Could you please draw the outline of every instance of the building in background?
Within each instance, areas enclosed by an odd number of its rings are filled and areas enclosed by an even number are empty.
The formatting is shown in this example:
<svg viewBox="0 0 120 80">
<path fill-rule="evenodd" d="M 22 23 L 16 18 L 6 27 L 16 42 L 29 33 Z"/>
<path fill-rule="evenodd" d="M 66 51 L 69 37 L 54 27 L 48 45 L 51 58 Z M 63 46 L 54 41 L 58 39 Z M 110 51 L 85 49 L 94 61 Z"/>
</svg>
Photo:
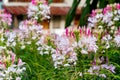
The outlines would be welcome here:
<svg viewBox="0 0 120 80">
<path fill-rule="evenodd" d="M 60 29 L 64 29 L 65 27 L 65 19 L 68 12 L 72 4 L 73 0 L 53 0 L 54 2 L 50 4 L 51 19 L 47 21 L 43 21 L 42 24 L 43 24 L 45 29 L 51 29 L 49 30 Z M 29 3 L 31 0 L 5 0 L 3 1 L 4 7 L 5 9 L 13 15 L 14 27 L 18 27 L 19 22 L 27 17 L 24 16 L 27 14 L 27 7 Z M 80 20 L 78 20 L 81 13 L 81 5 L 82 7 L 84 2 L 82 2 L 76 12 L 76 17 L 73 22 L 72 24 L 77 26 L 78 25 L 78 21 Z"/>
</svg>

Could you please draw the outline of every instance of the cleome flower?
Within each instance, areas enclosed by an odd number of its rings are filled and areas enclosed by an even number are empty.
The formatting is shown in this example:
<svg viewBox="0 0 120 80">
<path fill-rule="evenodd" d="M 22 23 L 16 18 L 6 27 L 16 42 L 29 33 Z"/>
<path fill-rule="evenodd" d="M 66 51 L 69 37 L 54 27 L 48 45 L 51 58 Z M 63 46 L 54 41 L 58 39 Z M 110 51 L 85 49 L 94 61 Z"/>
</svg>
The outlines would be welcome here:
<svg viewBox="0 0 120 80">
<path fill-rule="evenodd" d="M 114 37 L 114 41 L 118 48 L 119 46 L 120 48 L 120 27 L 119 29 L 115 35 Z"/>
<path fill-rule="evenodd" d="M 88 28 L 80 28 L 80 38 L 78 42 L 78 46 L 81 50 L 81 53 L 84 54 L 89 54 L 87 53 L 92 52 L 96 53 L 96 52 L 98 48 L 98 46 L 96 44 L 97 39 L 96 38 L 93 34 L 92 36 L 91 30 Z"/>
<path fill-rule="evenodd" d="M 120 4 L 119 3 L 115 4 L 117 3 L 108 5 L 103 9 L 99 9 L 93 10 L 91 15 L 88 19 L 88 27 L 91 27 L 95 29 L 98 29 L 98 33 L 100 31 L 104 32 L 102 31 L 109 33 L 110 34 L 114 34 L 117 29 L 119 26 L 120 14 L 120 10 L 119 6 Z"/>
<path fill-rule="evenodd" d="M 10 26 L 12 22 L 12 16 L 9 12 L 8 14 L 5 10 L 0 10 L 0 27 L 5 28 L 5 29 L 10 27 L 7 26 Z"/>
<path fill-rule="evenodd" d="M 88 69 L 88 73 L 92 75 L 96 75 L 104 78 L 108 78 L 107 77 L 106 73 L 101 73 L 101 71 L 105 69 L 111 71 L 113 73 L 115 73 L 115 66 L 111 64 L 110 65 L 106 64 L 103 64 L 99 65 L 91 65 L 93 66 Z"/>
<path fill-rule="evenodd" d="M 54 40 L 54 44 L 56 47 L 56 51 L 55 49 L 52 53 L 52 57 L 54 64 L 55 68 L 58 68 L 64 66 L 72 66 L 76 65 L 77 55 L 74 51 L 73 47 L 71 46 L 69 38 L 65 35 L 60 35 L 62 36 L 56 35 Z"/>
<path fill-rule="evenodd" d="M 26 32 L 33 31 L 35 30 L 37 33 L 41 33 L 39 32 L 42 31 L 42 25 L 39 24 L 35 21 L 37 20 L 33 20 L 31 19 L 29 20 L 25 20 L 20 23 L 19 28 L 21 30 Z"/>
<path fill-rule="evenodd" d="M 15 54 L 11 51 L 9 51 L 6 49 L 2 49 L 0 52 L 0 79 L 2 80 L 13 79 L 17 79 L 19 76 L 19 80 L 21 80 L 23 72 L 26 71 L 25 62 L 21 62 L 23 61 L 21 59 L 17 59 Z"/>
<path fill-rule="evenodd" d="M 39 22 L 46 19 L 50 19 L 50 15 L 49 17 L 50 12 L 50 8 L 47 3 L 46 0 L 32 0 L 28 7 L 28 18 L 32 18 L 38 21 Z"/>
</svg>

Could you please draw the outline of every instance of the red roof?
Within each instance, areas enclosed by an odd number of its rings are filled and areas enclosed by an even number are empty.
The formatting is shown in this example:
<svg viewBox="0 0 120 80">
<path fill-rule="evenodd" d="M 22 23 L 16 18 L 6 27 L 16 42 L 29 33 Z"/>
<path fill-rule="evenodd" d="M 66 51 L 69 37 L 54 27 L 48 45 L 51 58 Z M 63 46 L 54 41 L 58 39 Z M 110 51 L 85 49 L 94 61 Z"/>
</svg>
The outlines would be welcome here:
<svg viewBox="0 0 120 80">
<path fill-rule="evenodd" d="M 4 8 L 9 12 L 12 14 L 17 15 L 23 14 L 27 14 L 27 6 L 8 6 L 4 5 Z M 66 15 L 68 12 L 70 8 L 71 7 L 59 7 L 51 6 L 50 9 L 51 15 Z M 81 9 L 78 8 L 76 12 L 76 14 L 81 14 Z"/>
</svg>

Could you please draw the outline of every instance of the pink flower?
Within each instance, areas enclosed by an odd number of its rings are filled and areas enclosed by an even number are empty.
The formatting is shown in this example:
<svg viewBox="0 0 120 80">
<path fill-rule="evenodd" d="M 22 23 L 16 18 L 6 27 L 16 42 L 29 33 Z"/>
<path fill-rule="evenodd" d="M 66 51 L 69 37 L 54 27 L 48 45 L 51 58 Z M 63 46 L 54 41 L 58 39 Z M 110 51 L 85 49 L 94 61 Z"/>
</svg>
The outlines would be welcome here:
<svg viewBox="0 0 120 80">
<path fill-rule="evenodd" d="M 4 64 L 4 68 L 6 68 L 6 63 L 4 61 L 3 66 Z"/>
<path fill-rule="evenodd" d="M 92 10 L 92 12 L 91 16 L 94 17 L 96 14 L 96 10 Z"/>
<path fill-rule="evenodd" d="M 40 0 L 41 3 L 48 5 L 48 2 L 45 0 Z"/>
<path fill-rule="evenodd" d="M 85 34 L 86 36 L 90 36 L 91 34 L 91 30 L 88 28 L 85 29 Z"/>
<path fill-rule="evenodd" d="M 79 29 L 80 33 L 81 35 L 83 31 L 82 32 L 82 28 Z"/>
<path fill-rule="evenodd" d="M 107 12 L 112 10 L 112 7 L 109 5 L 107 5 L 107 7 L 103 9 L 103 14 L 106 14 Z"/>
<path fill-rule="evenodd" d="M 113 10 L 111 9 L 113 8 L 109 5 L 107 5 L 106 9 L 109 11 Z"/>
<path fill-rule="evenodd" d="M 31 1 L 33 5 L 36 5 L 37 4 L 36 0 L 33 0 Z"/>
<path fill-rule="evenodd" d="M 0 13 L 1 11 L 0 16 L 2 22 L 7 24 L 10 25 L 11 25 L 12 19 L 12 15 L 8 13 L 4 10 L 1 10 Z"/>
<path fill-rule="evenodd" d="M 16 62 L 15 61 L 15 54 L 12 53 L 12 63 Z"/>
<path fill-rule="evenodd" d="M 118 4 L 120 3 L 116 4 L 116 7 L 119 11 L 120 7 L 120 4 Z"/>
<path fill-rule="evenodd" d="M 68 36 L 69 30 L 68 32 L 68 28 L 66 28 L 66 36 Z"/>
<path fill-rule="evenodd" d="M 21 66 L 25 64 L 25 62 L 22 62 L 22 61 L 19 57 L 18 62 L 18 66 Z"/>
<path fill-rule="evenodd" d="M 105 7 L 103 10 L 103 14 L 106 14 L 107 13 L 107 9 Z"/>
</svg>

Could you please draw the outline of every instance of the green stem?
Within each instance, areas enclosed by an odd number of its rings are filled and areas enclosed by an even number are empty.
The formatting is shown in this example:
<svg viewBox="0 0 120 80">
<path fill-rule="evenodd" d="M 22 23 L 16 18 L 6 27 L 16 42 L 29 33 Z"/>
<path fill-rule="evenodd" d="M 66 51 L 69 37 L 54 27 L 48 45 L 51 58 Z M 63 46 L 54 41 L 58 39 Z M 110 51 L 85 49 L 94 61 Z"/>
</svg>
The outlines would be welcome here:
<svg viewBox="0 0 120 80">
<path fill-rule="evenodd" d="M 79 68 L 79 69 L 82 73 L 82 79 L 84 79 L 84 62 L 82 61 L 83 57 L 82 53 L 81 55 L 81 50 L 79 49 L 77 49 L 77 54 L 78 52 L 77 56 L 78 60 L 77 64 Z"/>
</svg>

